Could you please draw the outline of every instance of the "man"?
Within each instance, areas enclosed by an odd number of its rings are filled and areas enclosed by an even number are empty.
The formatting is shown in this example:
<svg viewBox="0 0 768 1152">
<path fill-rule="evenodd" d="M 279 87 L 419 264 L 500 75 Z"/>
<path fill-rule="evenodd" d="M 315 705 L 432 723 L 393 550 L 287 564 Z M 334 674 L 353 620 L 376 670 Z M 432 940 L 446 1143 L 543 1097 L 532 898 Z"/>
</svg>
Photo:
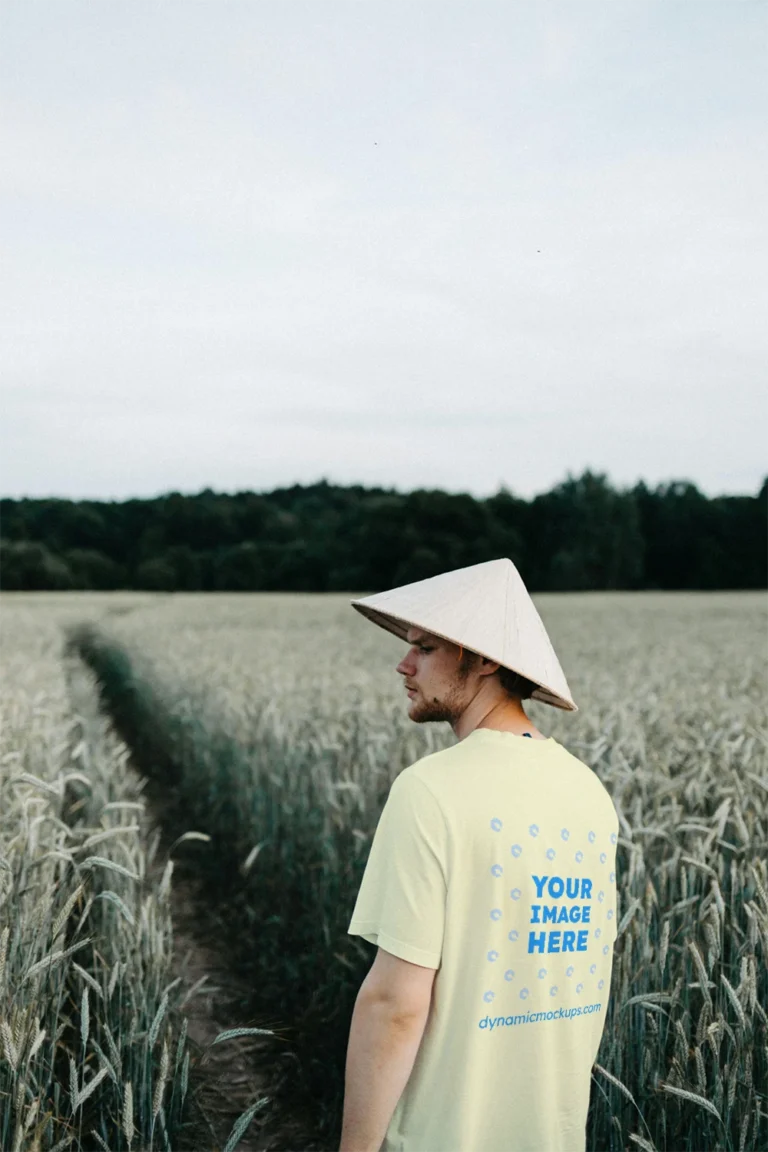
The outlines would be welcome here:
<svg viewBox="0 0 768 1152">
<path fill-rule="evenodd" d="M 616 932 L 615 864 L 618 821 L 610 796 L 590 768 L 529 722 L 521 701 L 532 697 L 567 711 L 578 711 L 537 610 L 512 562 L 504 557 L 351 602 L 367 618 L 406 640 L 409 650 L 397 667 L 409 699 L 409 717 L 415 722 L 448 721 L 458 742 L 409 766 L 394 780 L 375 833 L 348 932 L 378 946 L 375 960 L 358 993 L 349 1032 L 341 1152 L 584 1152 L 591 1075 L 605 1021 Z"/>
</svg>

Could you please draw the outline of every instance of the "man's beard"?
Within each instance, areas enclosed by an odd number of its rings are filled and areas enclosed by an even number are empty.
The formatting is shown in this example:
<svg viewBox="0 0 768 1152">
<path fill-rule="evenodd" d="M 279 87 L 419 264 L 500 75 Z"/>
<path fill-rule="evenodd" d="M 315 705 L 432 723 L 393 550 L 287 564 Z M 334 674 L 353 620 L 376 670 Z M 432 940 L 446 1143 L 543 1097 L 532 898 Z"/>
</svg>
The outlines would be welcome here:
<svg viewBox="0 0 768 1152">
<path fill-rule="evenodd" d="M 452 724 L 459 719 L 464 710 L 464 707 L 459 690 L 453 690 L 445 699 L 439 700 L 434 697 L 430 699 L 422 697 L 416 707 L 411 709 L 408 717 L 415 723 L 439 722 L 447 722 Z"/>
</svg>

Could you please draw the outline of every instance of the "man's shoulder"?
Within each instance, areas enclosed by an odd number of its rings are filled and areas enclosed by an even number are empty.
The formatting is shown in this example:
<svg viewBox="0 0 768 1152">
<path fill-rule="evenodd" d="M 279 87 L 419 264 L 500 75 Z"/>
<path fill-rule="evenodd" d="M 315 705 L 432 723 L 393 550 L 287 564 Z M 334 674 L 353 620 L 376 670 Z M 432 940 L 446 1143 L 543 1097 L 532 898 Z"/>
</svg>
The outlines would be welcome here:
<svg viewBox="0 0 768 1152">
<path fill-rule="evenodd" d="M 410 784 L 416 780 L 427 787 L 437 799 L 456 792 L 455 784 L 461 784 L 461 791 L 465 792 L 467 781 L 476 779 L 470 773 L 472 768 L 488 754 L 482 747 L 468 745 L 464 740 L 426 754 L 402 770 L 397 778 L 408 788 L 419 789 L 419 784 Z M 545 763 L 554 764 L 572 780 L 578 779 L 579 787 L 613 805 L 610 795 L 594 768 L 560 742 L 554 741 Z"/>
<path fill-rule="evenodd" d="M 409 782 L 418 780 L 436 794 L 440 783 L 445 780 L 451 768 L 461 764 L 466 760 L 467 750 L 460 741 L 455 744 L 427 753 L 409 765 L 401 771 L 397 779 Z M 413 787 L 418 789 L 418 784 Z"/>
</svg>

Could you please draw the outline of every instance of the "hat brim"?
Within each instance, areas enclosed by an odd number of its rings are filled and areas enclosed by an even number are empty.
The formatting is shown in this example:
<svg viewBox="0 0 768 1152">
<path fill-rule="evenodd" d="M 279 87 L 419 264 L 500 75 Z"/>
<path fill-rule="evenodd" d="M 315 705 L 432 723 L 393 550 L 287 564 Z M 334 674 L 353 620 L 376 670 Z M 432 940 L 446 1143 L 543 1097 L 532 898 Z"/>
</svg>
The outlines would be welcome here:
<svg viewBox="0 0 768 1152">
<path fill-rule="evenodd" d="M 427 625 L 415 620 L 407 620 L 393 613 L 385 613 L 380 610 L 353 600 L 351 604 L 360 614 L 387 631 L 407 642 L 407 632 L 410 627 L 418 627 L 452 643 L 466 648 L 458 638 L 436 631 Z M 574 702 L 559 695 L 527 674 L 506 664 L 501 665 L 538 685 L 531 698 L 569 712 L 576 712 L 580 709 Z M 466 649 L 495 662 L 502 664 L 494 656 L 476 649 Z"/>
</svg>

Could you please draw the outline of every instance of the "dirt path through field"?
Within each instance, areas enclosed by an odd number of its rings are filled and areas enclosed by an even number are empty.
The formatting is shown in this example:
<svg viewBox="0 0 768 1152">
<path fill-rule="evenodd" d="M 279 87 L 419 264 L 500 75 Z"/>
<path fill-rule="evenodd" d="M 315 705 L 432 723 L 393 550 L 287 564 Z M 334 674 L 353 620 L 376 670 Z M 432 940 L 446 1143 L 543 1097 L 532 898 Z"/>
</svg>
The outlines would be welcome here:
<svg viewBox="0 0 768 1152">
<path fill-rule="evenodd" d="M 184 844 L 173 850 L 174 868 L 170 890 L 173 933 L 172 978 L 181 980 L 182 1013 L 187 1017 L 191 1054 L 188 1122 L 175 1145 L 179 1152 L 222 1152 L 239 1117 L 264 1096 L 264 1073 L 257 1071 L 259 1054 L 264 1068 L 264 1046 L 273 1040 L 259 1035 L 234 1038 L 212 1045 L 219 1033 L 241 1027 L 270 1027 L 269 1023 L 246 1018 L 246 992 L 233 973 L 225 943 L 226 935 L 195 873 L 195 854 Z M 100 705 L 91 675 L 75 655 L 64 655 L 65 673 L 72 705 L 93 741 L 93 747 L 99 747 L 100 733 L 114 728 Z M 129 760 L 147 805 L 147 813 L 159 839 L 148 881 L 159 880 L 173 845 L 163 823 L 163 798 L 160 791 L 141 774 L 140 767 Z M 269 1100 L 256 1114 L 236 1146 L 236 1152 L 271 1152 L 279 1129 L 269 1115 Z M 280 1126 L 280 1148 L 293 1146 L 284 1121 Z"/>
<path fill-rule="evenodd" d="M 258 1051 L 264 1042 L 260 1037 L 239 1037 L 210 1047 L 221 1032 L 246 1025 L 240 1006 L 245 994 L 229 970 L 226 955 L 212 932 L 193 879 L 174 876 L 172 891 L 172 914 L 174 930 L 173 975 L 180 977 L 187 996 L 181 1008 L 188 1020 L 189 1036 L 198 1054 L 191 1071 L 200 1111 L 195 1128 L 186 1147 L 192 1152 L 199 1148 L 204 1126 L 208 1127 L 213 1149 L 223 1148 L 239 1116 L 264 1095 L 255 1069 Z M 273 1146 L 269 1126 L 259 1131 L 261 1114 L 267 1107 L 258 1112 L 237 1147 L 237 1152 L 267 1152 Z"/>
</svg>

